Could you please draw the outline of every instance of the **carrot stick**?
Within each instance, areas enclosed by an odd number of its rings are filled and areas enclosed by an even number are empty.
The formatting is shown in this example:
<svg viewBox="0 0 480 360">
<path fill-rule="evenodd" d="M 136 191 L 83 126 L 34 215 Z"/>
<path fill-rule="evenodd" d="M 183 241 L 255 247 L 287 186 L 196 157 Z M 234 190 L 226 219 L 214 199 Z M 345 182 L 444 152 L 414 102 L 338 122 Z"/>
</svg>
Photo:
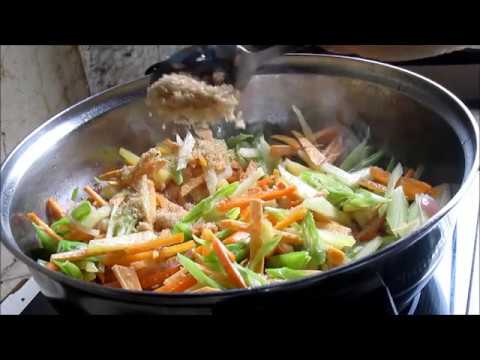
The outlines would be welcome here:
<svg viewBox="0 0 480 360">
<path fill-rule="evenodd" d="M 240 231 L 248 231 L 250 226 L 246 223 L 239 221 L 227 219 L 226 219 L 219 221 L 219 225 L 221 229 L 228 229 L 235 232 Z"/>
<path fill-rule="evenodd" d="M 243 221 L 248 222 L 249 220 L 249 218 L 250 212 L 248 207 L 243 207 L 245 208 L 241 209 L 240 216 L 240 220 Z"/>
<path fill-rule="evenodd" d="M 264 188 L 264 189 L 269 187 L 275 180 L 275 176 L 271 175 L 273 176 L 268 176 L 258 181 L 257 183 L 260 187 Z"/>
<path fill-rule="evenodd" d="M 47 266 L 46 267 L 50 270 L 54 271 L 58 271 L 59 270 L 57 266 L 53 263 L 52 262 L 48 262 Z"/>
<path fill-rule="evenodd" d="M 249 203 L 254 199 L 252 198 L 236 198 L 238 199 L 226 200 L 221 202 L 217 205 L 217 209 L 222 212 L 226 212 L 231 209 L 236 207 L 243 208 L 249 205 Z"/>
<path fill-rule="evenodd" d="M 303 208 L 302 206 L 291 211 L 289 215 L 284 219 L 278 222 L 275 226 L 275 228 L 279 230 L 282 229 L 286 228 L 292 224 L 297 222 L 303 219 L 307 213 L 307 209 Z"/>
<path fill-rule="evenodd" d="M 151 250 L 166 246 L 182 243 L 184 240 L 184 233 L 180 233 L 172 235 L 165 237 L 160 237 L 151 241 L 137 245 L 133 245 L 126 249 L 126 254 L 134 254 Z"/>
<path fill-rule="evenodd" d="M 150 289 L 157 285 L 161 284 L 170 276 L 175 273 L 180 269 L 180 264 L 172 267 L 164 269 L 154 271 L 147 269 L 149 268 L 139 270 L 137 273 L 141 284 L 142 288 L 146 289 Z"/>
<path fill-rule="evenodd" d="M 182 292 L 191 287 L 195 285 L 197 282 L 195 278 L 189 274 L 186 274 L 182 273 L 183 276 L 178 276 L 178 280 L 174 281 L 155 290 L 153 291 L 158 292 Z M 176 275 L 178 272 L 174 274 L 173 273 L 172 277 Z"/>
<path fill-rule="evenodd" d="M 166 259 L 175 255 L 178 253 L 182 253 L 194 248 L 195 244 L 196 243 L 192 240 L 190 241 L 171 246 L 162 248 L 159 252 L 158 257 L 160 259 Z"/>
<path fill-rule="evenodd" d="M 194 246 L 194 241 L 191 241 L 167 247 L 162 248 L 159 250 L 152 250 L 133 254 L 125 255 L 120 255 L 112 253 L 108 254 L 104 257 L 104 264 L 107 265 L 119 264 L 120 265 L 128 265 L 135 262 L 152 260 L 159 261 L 166 259 L 175 255 L 178 253 L 185 252 L 193 248 Z"/>
<path fill-rule="evenodd" d="M 327 249 L 327 264 L 329 268 L 331 268 L 339 266 L 343 264 L 346 258 L 345 254 L 340 250 L 333 247 L 331 247 Z"/>
<path fill-rule="evenodd" d="M 403 187 L 405 194 L 409 200 L 414 200 L 416 194 L 423 193 L 427 193 L 431 194 L 432 190 L 432 186 L 422 181 L 418 180 L 414 178 L 403 176 L 399 181 L 398 185 L 404 186 Z M 374 180 L 382 184 L 387 185 L 390 177 L 390 173 L 380 168 L 376 167 L 370 167 L 370 173 Z"/>
<path fill-rule="evenodd" d="M 64 217 L 65 216 L 65 212 L 59 204 L 54 198 L 50 197 L 47 201 L 47 210 L 51 217 L 55 220 L 57 220 Z"/>
<path fill-rule="evenodd" d="M 283 189 L 270 191 L 253 195 L 249 197 L 245 197 L 228 200 L 221 202 L 217 207 L 219 211 L 225 212 L 233 208 L 237 207 L 242 208 L 249 205 L 253 200 L 262 200 L 267 201 L 271 200 L 292 194 L 296 191 L 296 186 L 290 186 Z"/>
<path fill-rule="evenodd" d="M 118 178 L 121 174 L 122 169 L 116 169 L 114 170 L 108 171 L 98 176 L 99 179 L 104 180 L 108 180 Z"/>
<path fill-rule="evenodd" d="M 260 249 L 262 245 L 261 230 L 262 227 L 263 209 L 261 201 L 257 200 L 253 200 L 250 204 L 250 212 L 251 216 L 250 229 L 251 236 L 250 245 L 250 262 L 254 259 Z M 264 265 L 264 260 L 263 258 L 253 270 L 259 273 L 263 273 Z"/>
<path fill-rule="evenodd" d="M 385 220 L 385 216 L 378 216 L 371 220 L 364 229 L 359 232 L 356 236 L 356 239 L 360 241 L 368 241 L 374 239 L 379 233 L 384 224 Z"/>
<path fill-rule="evenodd" d="M 359 182 L 359 185 L 375 193 L 383 195 L 386 191 L 387 190 L 386 186 L 385 186 L 381 184 L 367 179 L 364 179 Z"/>
<path fill-rule="evenodd" d="M 389 177 L 390 177 L 390 173 L 378 167 L 370 167 L 370 174 L 375 181 L 380 183 L 384 185 L 388 185 Z"/>
<path fill-rule="evenodd" d="M 63 240 L 64 239 L 57 234 L 44 222 L 43 222 L 35 213 L 31 212 L 25 215 L 29 218 L 30 221 L 36 225 L 42 230 L 49 236 L 54 239 L 58 241 Z"/>
<path fill-rule="evenodd" d="M 400 179 L 399 185 L 403 186 L 403 188 L 405 192 L 406 197 L 411 201 L 415 199 L 415 195 L 418 194 L 422 193 L 426 193 L 430 194 L 432 191 L 432 186 L 427 183 L 421 181 L 414 178 L 406 178 L 404 177 Z"/>
<path fill-rule="evenodd" d="M 146 260 L 154 260 L 154 250 L 151 251 L 147 251 L 134 254 L 126 255 L 120 255 L 112 253 L 106 255 L 103 259 L 103 263 L 108 266 L 117 265 L 121 265 L 126 266 L 132 264 L 130 263 Z"/>
<path fill-rule="evenodd" d="M 85 186 L 84 190 L 89 196 L 97 205 L 98 206 L 104 206 L 109 204 L 96 192 L 89 186 Z"/>
<path fill-rule="evenodd" d="M 283 189 L 279 190 L 272 191 L 260 194 L 256 196 L 255 197 L 261 200 L 267 201 L 271 200 L 292 194 L 296 191 L 296 187 L 294 186 L 290 186 Z"/>
<path fill-rule="evenodd" d="M 246 288 L 247 286 L 243 278 L 237 269 L 234 265 L 234 262 L 230 258 L 230 252 L 226 249 L 224 244 L 209 230 L 207 228 L 206 234 L 207 238 L 212 242 L 212 246 L 214 251 L 221 263 L 227 274 L 229 280 L 237 287 L 242 288 Z"/>
<path fill-rule="evenodd" d="M 225 245 L 236 243 L 250 237 L 250 234 L 247 232 L 242 231 L 238 231 L 226 238 L 223 242 Z"/>
</svg>

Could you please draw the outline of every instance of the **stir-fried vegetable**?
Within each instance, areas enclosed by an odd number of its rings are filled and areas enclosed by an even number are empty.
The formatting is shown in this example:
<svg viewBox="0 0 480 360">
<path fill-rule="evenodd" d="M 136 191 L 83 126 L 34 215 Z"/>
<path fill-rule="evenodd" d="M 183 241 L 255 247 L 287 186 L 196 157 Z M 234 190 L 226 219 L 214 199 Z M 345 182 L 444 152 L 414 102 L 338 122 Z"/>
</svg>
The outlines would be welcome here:
<svg viewBox="0 0 480 360">
<path fill-rule="evenodd" d="M 199 293 L 266 286 L 272 282 L 297 280 L 339 267 L 369 256 L 407 235 L 427 222 L 449 201 L 451 194 L 448 184 L 433 187 L 419 179 L 423 167 L 403 169 L 393 158 L 369 143 L 369 134 L 345 157 L 343 153 L 343 141 L 340 128 L 326 128 L 314 133 L 299 108 L 292 107 L 303 132 L 271 136 L 242 133 L 227 139 L 215 139 L 209 130 L 196 130 L 197 138 L 188 131 L 185 138 L 168 139 L 139 156 L 123 148 L 118 151 L 126 166 L 99 174 L 95 187 L 85 186 L 82 199 L 77 188 L 71 196 L 73 205 L 64 210 L 54 198 L 48 198 L 46 204 L 49 224 L 34 213 L 26 214 L 34 227 L 43 255 L 38 261 L 42 266 L 75 279 L 135 291 L 153 291 L 157 293 Z M 389 161 L 387 169 L 379 167 Z M 340 165 L 335 160 L 344 159 Z"/>
</svg>

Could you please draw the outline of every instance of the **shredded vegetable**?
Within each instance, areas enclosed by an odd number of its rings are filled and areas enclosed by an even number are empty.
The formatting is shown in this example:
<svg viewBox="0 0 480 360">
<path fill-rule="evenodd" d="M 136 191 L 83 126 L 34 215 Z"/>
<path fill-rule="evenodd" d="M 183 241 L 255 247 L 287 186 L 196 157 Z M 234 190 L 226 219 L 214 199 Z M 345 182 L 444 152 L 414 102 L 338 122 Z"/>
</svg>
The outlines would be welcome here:
<svg viewBox="0 0 480 360">
<path fill-rule="evenodd" d="M 126 166 L 103 172 L 95 185 L 84 187 L 86 197 L 81 199 L 77 188 L 71 196 L 72 205 L 65 210 L 52 198 L 45 199 L 49 222 L 45 222 L 36 213 L 28 213 L 27 218 L 32 222 L 41 250 L 38 261 L 41 265 L 75 279 L 133 291 L 152 291 L 156 294 L 187 292 L 194 294 L 199 293 L 266 286 L 274 282 L 292 281 L 319 274 L 372 255 L 386 246 L 391 246 L 429 221 L 449 200 L 452 194 L 449 185 L 432 186 L 420 179 L 424 167 L 403 168 L 393 157 L 370 143 L 370 133 L 348 154 L 343 154 L 343 140 L 340 128 L 326 128 L 314 133 L 300 109 L 292 106 L 302 131 L 268 136 L 267 132 L 240 133 L 223 139 L 215 138 L 210 130 L 187 132 L 185 138 L 166 139 L 156 146 L 139 155 L 122 148 L 118 151 Z M 343 159 L 340 165 L 335 159 Z"/>
</svg>

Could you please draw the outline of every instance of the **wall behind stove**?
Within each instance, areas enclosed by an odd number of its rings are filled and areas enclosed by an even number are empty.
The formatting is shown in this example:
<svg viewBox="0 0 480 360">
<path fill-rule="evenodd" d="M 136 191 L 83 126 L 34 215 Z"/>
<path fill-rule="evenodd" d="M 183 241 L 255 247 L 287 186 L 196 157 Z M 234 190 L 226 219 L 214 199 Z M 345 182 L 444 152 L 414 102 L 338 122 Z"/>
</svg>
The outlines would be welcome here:
<svg viewBox="0 0 480 360">
<path fill-rule="evenodd" d="M 146 70 L 152 65 L 158 62 L 163 61 L 179 50 L 190 45 L 83 45 L 79 47 L 87 78 L 91 93 L 94 94 L 107 89 L 113 86 L 133 80 L 143 76 Z"/>
<path fill-rule="evenodd" d="M 89 95 L 88 86 L 77 46 L 2 46 L 0 50 L 1 59 L 0 66 L 0 81 L 1 85 L 0 114 L 1 127 L 0 144 L 0 156 L 2 163 L 8 154 L 25 136 L 52 116 Z M 0 298 L 2 299 L 23 280 L 29 277 L 28 271 L 24 265 L 17 261 L 13 257 L 2 245 L 1 249 Z"/>
</svg>

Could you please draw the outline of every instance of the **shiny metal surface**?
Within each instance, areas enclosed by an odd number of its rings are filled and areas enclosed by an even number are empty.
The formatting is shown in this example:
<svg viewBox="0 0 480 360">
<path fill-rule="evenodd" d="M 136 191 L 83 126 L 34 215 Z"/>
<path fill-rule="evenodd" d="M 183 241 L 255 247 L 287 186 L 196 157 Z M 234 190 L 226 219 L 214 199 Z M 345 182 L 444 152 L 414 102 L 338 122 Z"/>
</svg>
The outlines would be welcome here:
<svg viewBox="0 0 480 360">
<path fill-rule="evenodd" d="M 289 286 L 298 288 L 356 270 L 376 264 L 391 281 L 394 293 L 401 293 L 402 289 L 395 289 L 395 283 L 411 284 L 423 277 L 429 266 L 436 263 L 443 244 L 437 239 L 442 227 L 434 227 L 465 193 L 464 188 L 472 182 L 472 169 L 478 169 L 478 129 L 469 110 L 455 97 L 437 84 L 407 71 L 370 61 L 334 56 L 295 55 L 283 57 L 262 68 L 259 74 L 252 79 L 243 95 L 241 105 L 246 120 L 251 129 L 264 128 L 265 132 L 283 130 L 297 126 L 290 109 L 293 103 L 300 108 L 309 122 L 316 128 L 339 122 L 349 131 L 359 124 L 371 126 L 373 142 L 411 167 L 426 163 L 426 179 L 436 184 L 444 182 L 455 183 L 460 189 L 446 207 L 425 226 L 401 241 L 364 260 Z M 120 145 L 140 153 L 172 133 L 184 130 L 166 125 L 150 116 L 143 102 L 148 79 L 144 78 L 112 89 L 82 102 L 56 116 L 34 132 L 21 143 L 2 166 L 1 203 L 2 240 L 13 253 L 35 271 L 36 280 L 43 284 L 42 290 L 47 296 L 62 297 L 65 291 L 60 284 L 71 286 L 79 290 L 91 291 L 106 297 L 122 294 L 126 301 L 144 299 L 153 304 L 150 294 L 130 294 L 114 289 L 99 289 L 99 286 L 80 283 L 41 268 L 27 255 L 37 246 L 31 225 L 20 215 L 26 211 L 35 211 L 43 216 L 45 199 L 49 196 L 56 196 L 62 203 L 67 205 L 72 189 L 88 184 L 95 174 L 120 163 L 116 151 Z M 423 259 L 425 266 L 419 266 L 419 273 L 410 279 L 399 278 L 393 267 L 388 268 L 385 258 L 411 247 L 420 240 L 422 249 L 432 257 Z M 217 130 L 219 136 L 225 136 L 232 130 L 225 127 Z M 409 261 L 409 259 L 396 259 L 393 263 Z M 279 286 L 273 286 L 267 290 L 272 292 Z M 191 299 L 186 295 L 184 300 L 187 304 Z"/>
</svg>

